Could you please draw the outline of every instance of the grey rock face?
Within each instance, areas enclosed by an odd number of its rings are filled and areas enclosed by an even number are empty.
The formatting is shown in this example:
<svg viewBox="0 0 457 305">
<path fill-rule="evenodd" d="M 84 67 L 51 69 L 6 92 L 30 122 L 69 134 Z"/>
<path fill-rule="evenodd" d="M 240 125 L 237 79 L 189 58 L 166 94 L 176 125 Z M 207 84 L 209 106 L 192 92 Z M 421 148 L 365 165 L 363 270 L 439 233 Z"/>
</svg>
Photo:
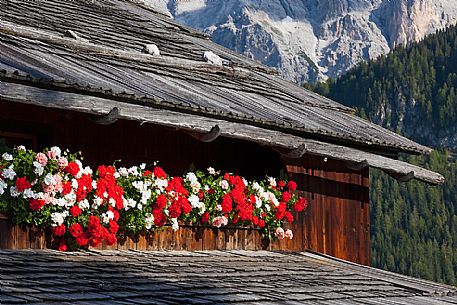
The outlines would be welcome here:
<svg viewBox="0 0 457 305">
<path fill-rule="evenodd" d="M 268 65 L 279 69 L 285 78 L 300 83 L 308 81 L 312 82 L 340 75 L 361 61 L 375 58 L 400 44 L 407 44 L 413 41 L 418 41 L 426 35 L 455 22 L 457 18 L 457 0 L 143 0 L 162 11 L 167 11 L 178 21 L 201 30 L 211 35 L 214 41 Z"/>
</svg>

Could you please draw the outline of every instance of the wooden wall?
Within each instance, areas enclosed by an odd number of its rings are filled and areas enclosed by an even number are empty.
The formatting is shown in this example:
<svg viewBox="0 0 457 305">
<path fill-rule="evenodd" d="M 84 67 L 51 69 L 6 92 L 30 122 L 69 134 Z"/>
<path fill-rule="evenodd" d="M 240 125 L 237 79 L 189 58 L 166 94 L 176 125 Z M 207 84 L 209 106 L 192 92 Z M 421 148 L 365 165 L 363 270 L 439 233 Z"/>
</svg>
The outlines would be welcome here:
<svg viewBox="0 0 457 305">
<path fill-rule="evenodd" d="M 147 239 L 142 237 L 137 240 L 128 239 L 118 245 L 121 249 L 132 248 L 140 250 L 154 250 L 247 249 L 251 250 L 260 249 L 295 251 L 312 250 L 363 264 L 369 265 L 369 214 L 368 169 L 357 171 L 349 170 L 342 162 L 306 155 L 300 160 L 282 160 L 280 156 L 270 148 L 239 140 L 220 138 L 210 143 L 202 143 L 183 132 L 164 127 L 130 121 L 119 121 L 111 125 L 105 126 L 96 125 L 84 114 L 38 107 L 13 104 L 0 101 L 0 131 L 12 133 L 36 134 L 38 148 L 55 145 L 75 151 L 81 150 L 85 157 L 84 163 L 92 165 L 103 163 L 110 164 L 121 158 L 121 165 L 129 165 L 160 160 L 162 166 L 172 175 L 177 175 L 187 170 L 192 162 L 197 168 L 205 169 L 209 166 L 243 175 L 249 178 L 263 178 L 266 174 L 277 176 L 281 170 L 285 170 L 291 174 L 310 203 L 303 215 L 291 226 L 295 235 L 293 240 L 286 240 L 269 243 L 261 240 L 259 232 L 255 230 L 233 229 L 218 230 L 200 227 L 184 227 L 175 233 L 168 229 L 162 232 L 157 232 Z M 49 246 L 49 234 L 13 225 L 9 221 L 0 217 L 0 248 L 39 248 Z"/>
</svg>

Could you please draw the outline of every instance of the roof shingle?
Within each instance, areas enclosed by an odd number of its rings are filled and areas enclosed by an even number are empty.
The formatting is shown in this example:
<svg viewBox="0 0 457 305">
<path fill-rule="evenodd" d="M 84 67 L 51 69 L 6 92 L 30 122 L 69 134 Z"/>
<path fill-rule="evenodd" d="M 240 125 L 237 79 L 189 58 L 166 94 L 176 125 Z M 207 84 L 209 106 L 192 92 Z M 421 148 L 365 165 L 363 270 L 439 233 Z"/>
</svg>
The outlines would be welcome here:
<svg viewBox="0 0 457 305">
<path fill-rule="evenodd" d="M 255 304 L 389 304 L 457 304 L 457 288 L 400 275 L 308 252 L 294 254 L 260 251 L 145 252 L 133 251 L 92 251 L 65 253 L 49 250 L 0 250 L 0 304 L 32 303 L 87 304 L 209 304 L 232 303 Z"/>
</svg>

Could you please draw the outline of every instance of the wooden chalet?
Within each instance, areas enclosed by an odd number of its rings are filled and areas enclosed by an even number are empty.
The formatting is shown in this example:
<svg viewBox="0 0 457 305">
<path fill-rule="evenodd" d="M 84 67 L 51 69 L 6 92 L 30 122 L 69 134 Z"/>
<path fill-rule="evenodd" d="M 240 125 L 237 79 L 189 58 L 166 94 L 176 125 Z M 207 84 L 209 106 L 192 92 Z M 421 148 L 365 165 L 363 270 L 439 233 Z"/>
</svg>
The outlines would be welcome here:
<svg viewBox="0 0 457 305">
<path fill-rule="evenodd" d="M 129 239 L 118 245 L 118 249 L 157 250 L 228 250 L 233 249 L 256 250 L 262 249 L 296 251 L 311 250 L 365 265 L 370 263 L 369 168 L 379 168 L 400 181 L 415 179 L 438 185 L 444 180 L 440 174 L 397 160 L 400 153 L 427 154 L 432 150 L 358 117 L 353 110 L 281 79 L 275 71 L 213 43 L 207 36 L 182 25 L 142 4 L 118 0 L 87 1 L 83 0 L 12 1 L 0 0 L 0 134 L 9 144 L 21 144 L 38 149 L 54 145 L 85 153 L 85 162 L 112 164 L 116 159 L 127 165 L 158 160 L 170 174 L 179 175 L 191 165 L 203 169 L 209 166 L 253 178 L 261 178 L 267 174 L 277 176 L 282 171 L 292 176 L 310 203 L 304 216 L 293 224 L 294 240 L 262 244 L 258 232 L 241 228 L 211 229 L 200 227 L 184 227 L 176 232 L 164 230 L 152 243 L 141 239 Z M 46 248 L 46 236 L 29 229 L 13 226 L 4 214 L 0 222 L 0 248 Z M 160 54 L 149 54 L 151 44 L 157 45 Z"/>
</svg>

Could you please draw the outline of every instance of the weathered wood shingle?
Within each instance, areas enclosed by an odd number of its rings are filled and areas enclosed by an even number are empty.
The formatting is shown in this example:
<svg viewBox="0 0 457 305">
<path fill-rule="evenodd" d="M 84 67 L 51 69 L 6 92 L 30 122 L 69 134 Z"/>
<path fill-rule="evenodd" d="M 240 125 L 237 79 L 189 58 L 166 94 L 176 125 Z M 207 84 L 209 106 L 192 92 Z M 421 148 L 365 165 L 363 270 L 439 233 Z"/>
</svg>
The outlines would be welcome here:
<svg viewBox="0 0 457 305">
<path fill-rule="evenodd" d="M 34 251 L 30 250 L 0 251 L 0 304 L 32 303 L 87 304 L 219 304 L 223 303 L 262 304 L 444 304 L 457 304 L 457 288 L 412 278 L 311 253 L 286 254 L 262 251 L 144 252 L 134 251 L 114 251 L 62 253 L 50 250 Z"/>
</svg>

